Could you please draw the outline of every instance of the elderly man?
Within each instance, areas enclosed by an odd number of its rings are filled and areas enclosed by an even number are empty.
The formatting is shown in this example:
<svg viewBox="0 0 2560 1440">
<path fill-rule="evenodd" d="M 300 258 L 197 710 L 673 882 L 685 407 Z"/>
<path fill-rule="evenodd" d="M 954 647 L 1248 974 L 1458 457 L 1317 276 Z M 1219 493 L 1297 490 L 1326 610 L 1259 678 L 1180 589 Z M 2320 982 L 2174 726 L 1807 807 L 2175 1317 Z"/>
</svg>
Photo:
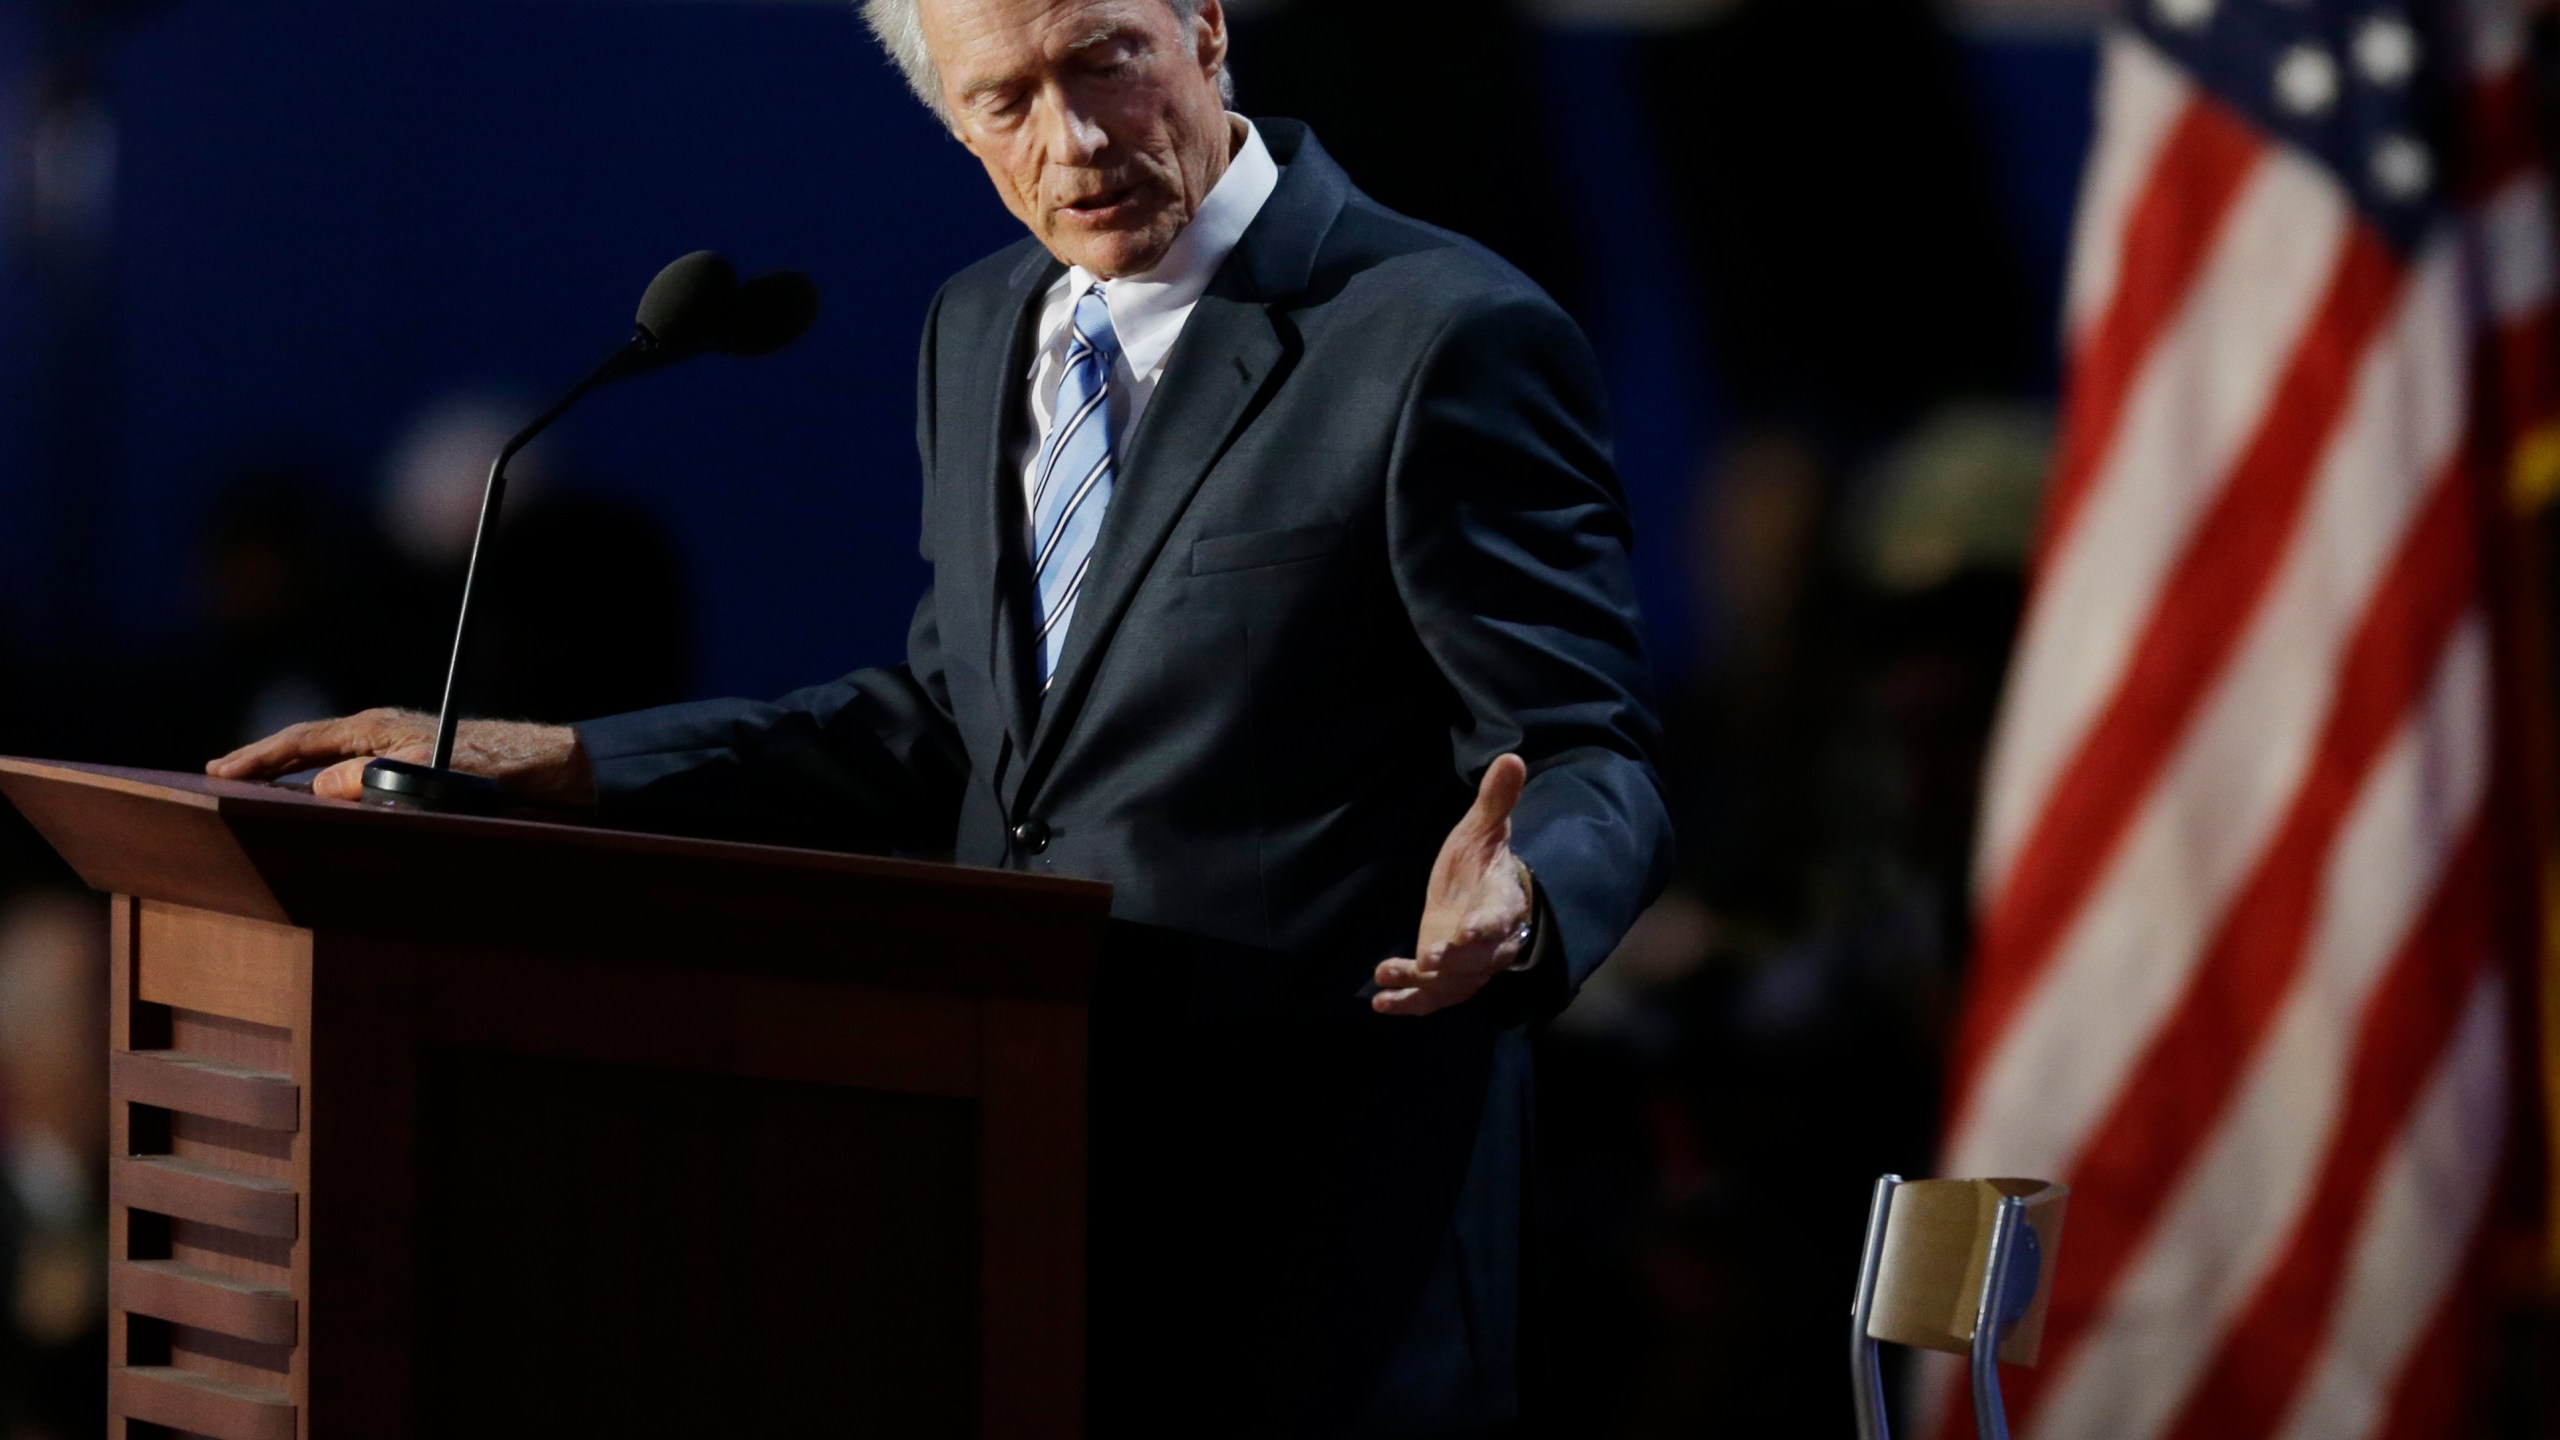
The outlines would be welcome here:
<svg viewBox="0 0 2560 1440">
<path fill-rule="evenodd" d="M 931 307 L 918 372 L 924 551 L 935 569 L 900 667 L 865 671 L 767 703 L 712 701 L 562 727 L 473 722 L 456 758 L 530 800 L 592 807 L 612 822 L 850 847 L 952 852 L 959 861 L 1109 881 L 1121 938 L 1095 1009 L 1092 1429 L 1097 1433 L 1388 1435 L 1500 1432 L 1521 1422 L 1529 1022 L 1561 1007 L 1661 884 L 1671 840 L 1652 760 L 1656 737 L 1594 362 L 1577 328 L 1536 287 L 1479 246 L 1396 215 L 1360 194 L 1302 125 L 1232 115 L 1220 0 L 867 0 L 866 17 L 917 92 L 982 164 L 1030 238 L 956 275 Z M 288 731 L 212 766 L 241 777 L 336 760 L 314 789 L 352 798 L 365 755 L 425 758 L 424 717 L 376 711 Z"/>
</svg>

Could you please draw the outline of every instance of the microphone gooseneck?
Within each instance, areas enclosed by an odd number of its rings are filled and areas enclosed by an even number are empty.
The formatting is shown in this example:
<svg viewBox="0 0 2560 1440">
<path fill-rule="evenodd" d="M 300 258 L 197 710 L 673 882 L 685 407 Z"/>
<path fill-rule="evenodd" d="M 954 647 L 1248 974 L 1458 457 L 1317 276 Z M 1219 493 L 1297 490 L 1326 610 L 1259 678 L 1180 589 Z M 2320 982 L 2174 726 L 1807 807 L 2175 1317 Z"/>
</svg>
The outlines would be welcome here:
<svg viewBox="0 0 2560 1440">
<path fill-rule="evenodd" d="M 643 334 L 634 336 L 593 369 L 553 405 L 509 439 L 490 465 L 467 566 L 446 681 L 443 691 L 431 767 L 440 771 L 449 769 L 459 721 L 456 702 L 478 572 L 502 505 L 507 482 L 506 467 L 515 455 L 592 390 L 618 377 L 637 358 L 648 355 L 655 347 Z"/>
<path fill-rule="evenodd" d="M 551 406 L 513 435 L 491 462 L 466 570 L 430 764 L 425 766 L 385 758 L 373 761 L 364 772 L 364 802 L 392 808 L 494 813 L 503 797 L 497 781 L 450 769 L 460 721 L 459 682 L 466 656 L 477 580 L 503 504 L 509 461 L 588 393 L 600 386 L 715 350 L 744 357 L 773 353 L 799 338 L 818 312 L 817 290 L 804 274 L 782 270 L 741 285 L 726 258 L 708 250 L 689 253 L 661 269 L 640 301 L 633 334 Z"/>
</svg>

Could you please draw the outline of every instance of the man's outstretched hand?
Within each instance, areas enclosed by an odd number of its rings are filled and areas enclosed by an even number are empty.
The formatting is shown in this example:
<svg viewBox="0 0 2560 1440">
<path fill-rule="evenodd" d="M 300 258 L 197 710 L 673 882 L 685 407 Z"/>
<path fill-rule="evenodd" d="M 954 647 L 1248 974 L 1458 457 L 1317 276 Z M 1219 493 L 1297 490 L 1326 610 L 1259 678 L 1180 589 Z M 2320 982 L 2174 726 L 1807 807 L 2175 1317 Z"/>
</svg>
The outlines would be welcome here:
<svg viewBox="0 0 2560 1440">
<path fill-rule="evenodd" d="M 1377 966 L 1374 1010 L 1391 1015 L 1420 1016 L 1463 1002 L 1519 959 L 1534 905 L 1528 869 L 1510 849 L 1511 819 L 1526 780 L 1526 765 L 1517 755 L 1503 755 L 1487 769 L 1474 804 L 1446 838 L 1433 868 L 1413 958 L 1392 958 Z"/>
<path fill-rule="evenodd" d="M 263 780 L 324 764 L 330 767 L 313 778 L 312 793 L 323 798 L 361 799 L 363 770 L 372 758 L 390 758 L 424 765 L 433 758 L 435 717 L 383 707 L 343 718 L 297 724 L 207 764 L 207 773 L 220 779 Z M 453 769 L 498 779 L 512 798 L 530 804 L 566 807 L 591 806 L 595 798 L 592 770 L 573 728 L 516 722 L 466 721 L 457 729 Z"/>
</svg>

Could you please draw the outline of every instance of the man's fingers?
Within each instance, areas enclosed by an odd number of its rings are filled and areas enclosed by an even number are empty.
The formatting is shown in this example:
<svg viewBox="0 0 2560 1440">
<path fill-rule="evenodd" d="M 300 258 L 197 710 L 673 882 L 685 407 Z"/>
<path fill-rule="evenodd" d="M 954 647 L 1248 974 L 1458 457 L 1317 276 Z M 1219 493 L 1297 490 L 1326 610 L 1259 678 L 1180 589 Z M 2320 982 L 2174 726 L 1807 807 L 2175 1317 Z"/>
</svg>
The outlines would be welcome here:
<svg viewBox="0 0 2560 1440">
<path fill-rule="evenodd" d="M 1511 932 L 1502 931 L 1493 940 L 1472 940 L 1462 943 L 1428 948 L 1416 963 L 1416 974 L 1426 978 L 1447 975 L 1467 976 L 1490 973 L 1509 963 L 1502 952 Z"/>
<path fill-rule="evenodd" d="M 347 755 L 354 738 L 348 720 L 327 720 L 296 724 L 209 763 L 206 772 L 220 778 L 245 779 L 267 778 L 292 771 L 312 761 L 337 759 Z"/>
<path fill-rule="evenodd" d="M 360 754 L 331 766 L 313 778 L 313 794 L 326 798 L 361 800 L 363 793 L 362 776 L 377 756 L 420 765 L 427 764 L 432 758 L 432 745 L 425 743 L 381 743 L 370 754 Z"/>
<path fill-rule="evenodd" d="M 297 725 L 242 747 L 207 763 L 207 774 L 222 778 L 251 778 L 265 773 L 279 755 L 289 752 L 298 742 L 297 733 L 306 727 Z"/>
<path fill-rule="evenodd" d="M 318 797 L 346 800 L 362 800 L 362 774 L 371 761 L 371 757 L 357 757 L 331 766 L 313 778 L 312 793 Z"/>
<path fill-rule="evenodd" d="M 1452 831 L 1437 864 L 1415 957 L 1386 960 L 1376 967 L 1373 1010 L 1387 1015 L 1422 1016 L 1467 1000 L 1519 955 L 1521 925 L 1528 919 L 1527 896 L 1516 879 L 1520 864 L 1509 856 L 1510 821 L 1526 783 L 1527 765 L 1517 754 L 1503 754 L 1487 766 L 1474 803 Z"/>
<path fill-rule="evenodd" d="M 1409 988 L 1378 992 L 1371 1004 L 1376 1012 L 1389 1015 L 1411 1017 L 1427 1015 L 1445 1007 L 1450 1001 L 1428 988 Z"/>
<path fill-rule="evenodd" d="M 248 780 L 267 779 L 316 765 L 350 759 L 385 755 L 424 761 L 429 753 L 429 732 L 421 717 L 391 709 L 374 709 L 342 718 L 299 723 L 208 763 L 207 773 L 219 778 Z M 315 793 L 325 793 L 315 778 Z"/>
<path fill-rule="evenodd" d="M 1427 939 L 1417 949 L 1425 975 L 1447 971 L 1466 972 L 1497 968 L 1515 960 L 1531 911 L 1525 895 L 1516 892 L 1508 896 L 1489 897 L 1455 933 L 1435 943 Z"/>
<path fill-rule="evenodd" d="M 1371 1006 L 1378 1013 L 1401 1016 L 1424 1016 L 1465 1001 L 1479 991 L 1490 977 L 1487 971 L 1457 973 L 1424 971 L 1417 960 L 1395 957 L 1376 966 L 1375 979 L 1378 989 Z"/>
<path fill-rule="evenodd" d="M 1525 785 L 1526 765 L 1516 754 L 1506 754 L 1496 758 L 1485 772 L 1475 801 L 1458 826 L 1459 833 L 1468 835 L 1489 848 L 1494 844 L 1507 843 L 1509 821 Z"/>
<path fill-rule="evenodd" d="M 1409 988 L 1419 985 L 1429 979 L 1416 960 L 1405 958 L 1389 959 L 1377 966 L 1374 975 L 1375 982 L 1381 990 Z"/>
</svg>

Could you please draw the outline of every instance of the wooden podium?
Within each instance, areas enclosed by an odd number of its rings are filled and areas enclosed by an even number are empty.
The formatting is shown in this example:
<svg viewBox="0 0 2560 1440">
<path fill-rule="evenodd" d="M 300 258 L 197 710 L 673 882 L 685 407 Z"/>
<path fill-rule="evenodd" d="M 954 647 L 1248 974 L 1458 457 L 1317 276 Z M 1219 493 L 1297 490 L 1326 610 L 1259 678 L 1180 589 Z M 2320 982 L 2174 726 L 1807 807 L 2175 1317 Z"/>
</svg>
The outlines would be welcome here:
<svg viewBox="0 0 2560 1440">
<path fill-rule="evenodd" d="M 94 888 L 112 893 L 111 1435 L 388 1440 L 406 1436 L 1081 1435 L 1084 1427 L 1087 1004 L 1109 903 L 1106 887 L 1030 876 L 524 822 L 377 812 L 280 789 L 193 776 L 0 759 L 4 793 Z"/>
</svg>

